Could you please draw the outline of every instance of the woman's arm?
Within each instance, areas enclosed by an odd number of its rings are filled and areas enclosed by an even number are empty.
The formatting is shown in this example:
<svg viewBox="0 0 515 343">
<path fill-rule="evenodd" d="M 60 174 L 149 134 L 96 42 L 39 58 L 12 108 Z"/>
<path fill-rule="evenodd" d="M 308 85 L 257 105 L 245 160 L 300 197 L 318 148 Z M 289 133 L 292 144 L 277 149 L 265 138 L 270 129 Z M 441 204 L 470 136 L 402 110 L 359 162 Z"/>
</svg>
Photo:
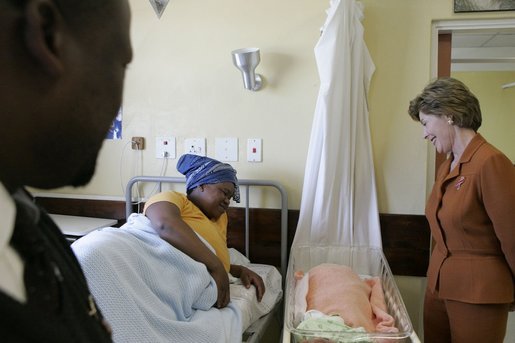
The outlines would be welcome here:
<svg viewBox="0 0 515 343">
<path fill-rule="evenodd" d="M 264 283 L 262 279 L 258 274 L 246 267 L 240 265 L 236 265 L 230 264 L 230 271 L 231 275 L 240 279 L 245 287 L 248 288 L 253 284 L 256 288 L 256 292 L 257 300 L 261 302 L 264 292 L 265 294 L 265 287 Z"/>
<path fill-rule="evenodd" d="M 515 233 L 514 229 L 515 217 L 515 168 L 507 157 L 503 155 L 497 154 L 492 157 L 485 163 L 481 171 L 481 193 L 484 206 L 492 223 L 506 260 L 511 269 L 513 278 L 515 275 Z"/>
<path fill-rule="evenodd" d="M 176 205 L 165 201 L 161 201 L 150 205 L 145 212 L 146 215 L 150 220 L 159 237 L 183 252 L 195 260 L 206 265 L 209 272 L 214 279 L 217 285 L 218 293 L 216 307 L 221 308 L 227 306 L 230 299 L 228 276 L 222 263 L 218 257 L 200 240 L 194 231 L 187 223 L 182 220 L 179 209 Z"/>
</svg>

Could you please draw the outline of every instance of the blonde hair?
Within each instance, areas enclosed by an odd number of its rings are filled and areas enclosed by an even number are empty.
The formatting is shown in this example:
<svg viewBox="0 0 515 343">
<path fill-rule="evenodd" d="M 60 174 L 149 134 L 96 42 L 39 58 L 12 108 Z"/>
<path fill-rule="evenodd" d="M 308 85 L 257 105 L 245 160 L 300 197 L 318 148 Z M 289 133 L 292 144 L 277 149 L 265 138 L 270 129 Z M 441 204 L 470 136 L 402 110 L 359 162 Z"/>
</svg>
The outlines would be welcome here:
<svg viewBox="0 0 515 343">
<path fill-rule="evenodd" d="M 453 78 L 439 78 L 427 85 L 420 94 L 410 101 L 408 112 L 411 118 L 420 122 L 419 113 L 422 112 L 428 115 L 444 116 L 448 118 L 458 127 L 469 128 L 477 131 L 481 125 L 482 121 L 481 111 L 478 99 L 476 97 L 465 84 L 458 80 Z"/>
</svg>

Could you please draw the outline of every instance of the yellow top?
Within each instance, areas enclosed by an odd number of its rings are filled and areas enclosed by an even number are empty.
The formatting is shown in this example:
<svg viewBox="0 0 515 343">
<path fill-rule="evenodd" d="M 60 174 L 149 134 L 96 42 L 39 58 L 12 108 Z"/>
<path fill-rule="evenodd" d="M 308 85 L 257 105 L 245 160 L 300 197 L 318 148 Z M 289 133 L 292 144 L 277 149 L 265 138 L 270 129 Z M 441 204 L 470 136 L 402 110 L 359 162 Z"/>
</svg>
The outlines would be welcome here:
<svg viewBox="0 0 515 343">
<path fill-rule="evenodd" d="M 180 212 L 182 220 L 188 224 L 192 229 L 212 246 L 216 254 L 223 264 L 227 272 L 229 272 L 230 266 L 230 259 L 227 244 L 227 228 L 228 218 L 226 213 L 222 214 L 217 220 L 209 220 L 203 213 L 194 203 L 189 200 L 185 194 L 173 191 L 166 191 L 152 196 L 146 203 L 144 209 L 144 213 L 149 206 L 154 203 L 164 201 L 171 203 L 177 206 Z"/>
</svg>

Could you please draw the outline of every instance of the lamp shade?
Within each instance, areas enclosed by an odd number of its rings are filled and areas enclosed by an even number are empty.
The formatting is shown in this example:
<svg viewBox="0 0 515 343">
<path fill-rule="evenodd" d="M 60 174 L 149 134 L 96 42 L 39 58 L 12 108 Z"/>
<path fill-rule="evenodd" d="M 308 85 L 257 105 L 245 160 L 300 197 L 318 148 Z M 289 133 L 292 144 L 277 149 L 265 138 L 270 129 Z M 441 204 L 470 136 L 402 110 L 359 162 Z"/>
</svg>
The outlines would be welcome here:
<svg viewBox="0 0 515 343">
<path fill-rule="evenodd" d="M 244 84 L 244 87 L 249 90 L 257 90 L 261 88 L 261 77 L 257 74 L 255 74 L 255 69 L 260 62 L 260 52 L 259 48 L 243 48 L 232 51 L 233 64 L 242 72 Z"/>
</svg>

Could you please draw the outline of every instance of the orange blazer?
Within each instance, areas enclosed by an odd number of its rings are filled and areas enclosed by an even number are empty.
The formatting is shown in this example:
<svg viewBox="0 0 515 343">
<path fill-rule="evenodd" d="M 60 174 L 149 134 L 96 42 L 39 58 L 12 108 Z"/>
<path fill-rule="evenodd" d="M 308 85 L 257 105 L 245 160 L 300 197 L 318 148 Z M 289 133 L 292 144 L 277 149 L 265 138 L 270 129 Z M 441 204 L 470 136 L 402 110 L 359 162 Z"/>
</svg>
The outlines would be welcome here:
<svg viewBox="0 0 515 343">
<path fill-rule="evenodd" d="M 429 291 L 438 290 L 441 298 L 471 303 L 510 303 L 514 301 L 515 259 L 515 168 L 510 160 L 501 152 L 487 142 L 481 135 L 477 134 L 467 146 L 457 166 L 449 172 L 451 159 L 446 160 L 439 169 L 433 189 L 426 206 L 426 214 L 435 244 L 430 260 L 427 274 Z"/>
</svg>

